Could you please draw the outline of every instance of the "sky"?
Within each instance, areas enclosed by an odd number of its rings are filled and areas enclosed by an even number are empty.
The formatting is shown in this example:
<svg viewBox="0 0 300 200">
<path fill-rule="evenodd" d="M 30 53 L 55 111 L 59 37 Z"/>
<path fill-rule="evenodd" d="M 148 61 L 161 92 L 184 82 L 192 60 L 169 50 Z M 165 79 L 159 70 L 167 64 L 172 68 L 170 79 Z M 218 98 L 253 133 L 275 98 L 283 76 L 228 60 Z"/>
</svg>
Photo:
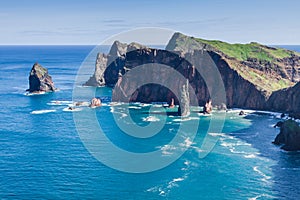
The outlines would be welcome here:
<svg viewBox="0 0 300 200">
<path fill-rule="evenodd" d="M 47 44 L 69 44 L 71 45 L 82 44 L 92 45 L 101 43 L 104 40 L 115 34 L 137 28 L 144 27 L 154 27 L 171 29 L 191 36 L 215 40 L 220 40 L 232 43 L 246 43 L 254 41 L 266 44 L 280 45 L 287 44 L 300 44 L 300 14 L 299 10 L 300 6 L 300 1 L 296 0 L 251 0 L 246 1 L 240 0 L 188 0 L 182 1 L 172 0 L 123 0 L 117 1 L 111 0 L 107 1 L 95 0 L 53 0 L 49 1 L 37 0 L 0 0 L 0 45 Z"/>
</svg>

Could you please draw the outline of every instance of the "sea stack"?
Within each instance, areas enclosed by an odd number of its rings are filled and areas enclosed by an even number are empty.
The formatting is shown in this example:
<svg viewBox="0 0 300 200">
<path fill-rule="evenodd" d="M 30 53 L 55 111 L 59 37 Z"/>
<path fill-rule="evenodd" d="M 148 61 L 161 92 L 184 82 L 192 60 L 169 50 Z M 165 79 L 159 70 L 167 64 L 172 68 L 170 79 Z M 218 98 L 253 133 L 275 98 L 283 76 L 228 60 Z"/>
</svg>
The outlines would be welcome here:
<svg viewBox="0 0 300 200">
<path fill-rule="evenodd" d="M 48 70 L 37 63 L 35 63 L 32 68 L 30 72 L 29 79 L 29 89 L 26 91 L 28 91 L 31 93 L 48 92 L 51 92 L 55 91 L 54 82 L 53 84 L 52 77 L 48 74 Z"/>
<path fill-rule="evenodd" d="M 276 137 L 273 143 L 276 145 L 284 145 L 280 147 L 283 148 L 281 149 L 288 151 L 299 151 L 300 149 L 300 127 L 298 123 L 292 120 L 288 120 L 280 123 L 277 123 L 276 126 L 280 127 L 280 132 Z"/>
<path fill-rule="evenodd" d="M 189 89 L 188 91 L 189 84 L 188 79 L 187 79 L 185 84 L 183 84 L 181 89 L 180 92 L 181 97 L 180 98 L 180 105 L 178 111 L 178 115 L 182 116 L 187 117 L 190 115 L 190 106 Z"/>
<path fill-rule="evenodd" d="M 212 101 L 210 98 L 205 104 L 203 108 L 203 113 L 206 114 L 211 114 L 212 110 Z"/>
</svg>

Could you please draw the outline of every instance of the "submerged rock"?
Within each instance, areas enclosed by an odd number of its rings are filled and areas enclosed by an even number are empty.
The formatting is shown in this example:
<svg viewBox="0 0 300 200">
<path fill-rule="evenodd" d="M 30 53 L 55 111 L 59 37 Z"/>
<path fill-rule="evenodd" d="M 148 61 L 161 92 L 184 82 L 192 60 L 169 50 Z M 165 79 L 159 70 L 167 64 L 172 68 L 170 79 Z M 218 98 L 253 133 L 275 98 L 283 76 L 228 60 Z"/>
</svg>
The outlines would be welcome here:
<svg viewBox="0 0 300 200">
<path fill-rule="evenodd" d="M 245 115 L 245 113 L 242 109 L 239 113 L 240 116 Z"/>
<path fill-rule="evenodd" d="M 284 145 L 281 147 L 283 150 L 290 151 L 296 151 L 300 150 L 300 127 L 298 123 L 292 120 L 288 120 L 281 123 L 277 126 L 280 126 L 280 132 L 276 137 L 273 143 L 273 144 L 278 145 Z"/>
<path fill-rule="evenodd" d="M 32 68 L 30 72 L 29 79 L 29 89 L 26 91 L 29 91 L 31 93 L 47 92 L 51 92 L 55 91 L 55 87 L 53 81 L 52 82 L 52 77 L 48 74 L 48 70 L 37 63 L 35 63 Z"/>
</svg>

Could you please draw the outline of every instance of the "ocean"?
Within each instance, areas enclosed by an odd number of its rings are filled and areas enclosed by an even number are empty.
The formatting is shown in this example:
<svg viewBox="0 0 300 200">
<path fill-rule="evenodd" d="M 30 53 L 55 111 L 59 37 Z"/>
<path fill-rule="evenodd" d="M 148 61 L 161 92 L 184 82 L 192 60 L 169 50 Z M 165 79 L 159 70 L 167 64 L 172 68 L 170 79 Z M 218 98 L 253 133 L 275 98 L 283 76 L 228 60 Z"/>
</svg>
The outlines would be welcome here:
<svg viewBox="0 0 300 200">
<path fill-rule="evenodd" d="M 212 115 L 217 122 L 220 115 L 225 117 L 224 125 L 221 132 L 208 132 L 212 117 L 199 115 L 196 107 L 189 118 L 183 120 L 179 117 L 160 114 L 164 109 L 161 105 L 129 104 L 110 104 L 112 89 L 105 87 L 96 88 L 80 87 L 82 91 L 93 92 L 104 101 L 103 107 L 92 109 L 83 107 L 71 113 L 67 108 L 72 102 L 74 83 L 78 69 L 94 46 L 0 46 L 0 108 L 0 199 L 7 199 L 252 199 L 298 199 L 300 195 L 300 152 L 284 152 L 271 143 L 280 131 L 272 127 L 280 120 L 277 113 L 250 112 L 245 116 L 238 116 L 240 109 L 234 109 L 226 113 L 216 112 Z M 158 159 L 164 160 L 183 152 L 178 158 L 158 169 L 144 173 L 134 173 L 110 167 L 110 160 L 114 166 L 128 167 L 135 166 L 134 160 L 124 157 L 119 159 L 115 152 L 105 148 L 110 143 L 128 152 L 132 152 L 136 155 L 159 150 L 162 154 Z M 28 78 L 32 65 L 38 61 L 42 66 L 47 67 L 56 87 L 61 90 L 50 94 L 28 96 L 25 91 L 28 87 Z M 101 157 L 97 157 L 86 141 L 89 137 L 79 133 L 83 127 L 87 133 L 97 132 L 90 122 L 95 118 L 109 141 L 103 140 L 99 148 Z M 124 133 L 122 127 L 117 126 L 121 121 L 130 125 L 161 127 L 159 133 L 150 138 L 137 138 Z M 206 156 L 201 156 L 203 152 L 202 144 L 206 135 L 216 141 Z M 193 139 L 188 128 L 180 130 L 181 126 L 189 127 L 196 123 L 199 124 Z M 177 134 L 181 138 L 178 143 L 170 143 Z M 78 116 L 85 126 L 79 128 L 76 120 Z M 94 59 L 86 62 L 91 65 L 91 72 L 94 68 Z M 289 48 L 300 51 L 300 46 L 286 46 Z M 108 46 L 101 49 L 107 53 Z M 138 163 L 142 168 L 144 163 Z M 102 161 L 103 156 L 107 159 Z"/>
</svg>

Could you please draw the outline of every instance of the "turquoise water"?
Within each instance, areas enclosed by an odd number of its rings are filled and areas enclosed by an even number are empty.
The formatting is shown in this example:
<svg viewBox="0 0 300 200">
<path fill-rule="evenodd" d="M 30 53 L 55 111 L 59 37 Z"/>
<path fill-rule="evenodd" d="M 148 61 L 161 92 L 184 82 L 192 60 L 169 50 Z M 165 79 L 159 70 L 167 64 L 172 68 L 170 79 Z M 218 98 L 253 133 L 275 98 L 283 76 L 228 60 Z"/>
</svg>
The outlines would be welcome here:
<svg viewBox="0 0 300 200">
<path fill-rule="evenodd" d="M 149 106 L 139 104 L 109 106 L 109 96 L 111 96 L 111 88 L 98 88 L 95 95 L 107 99 L 103 107 L 93 110 L 103 131 L 112 143 L 121 148 L 131 152 L 142 153 L 158 150 L 162 150 L 162 157 L 172 156 L 185 147 L 190 146 L 180 158 L 167 167 L 153 172 L 136 174 L 122 172 L 111 168 L 98 161 L 85 147 L 81 137 L 76 130 L 73 113 L 66 111 L 67 104 L 72 103 L 72 93 L 74 80 L 78 69 L 93 46 L 0 46 L 0 79 L 1 83 L 0 92 L 0 128 L 0 199 L 7 199 L 190 199 L 297 199 L 300 194 L 300 154 L 283 152 L 270 143 L 279 131 L 271 127 L 279 120 L 271 115 L 263 115 L 251 114 L 245 117 L 238 116 L 238 110 L 227 113 L 222 133 L 208 133 L 211 137 L 216 138 L 217 142 L 212 151 L 204 158 L 199 157 L 202 151 L 201 147 L 212 116 L 200 116 L 194 111 L 189 119 L 182 121 L 178 116 L 167 116 L 153 112 L 149 113 Z M 28 77 L 30 69 L 36 61 L 48 68 L 56 85 L 61 91 L 45 95 L 26 96 L 25 91 L 28 86 Z M 129 123 L 129 116 L 133 117 L 133 122 L 141 126 L 158 123 L 165 119 L 166 123 L 158 134 L 153 137 L 145 139 L 140 139 L 129 136 L 117 126 L 118 120 Z M 196 136 L 193 141 L 189 136 L 189 131 L 184 131 L 179 134 L 183 142 L 173 145 L 167 145 L 177 133 L 179 126 L 184 125 L 190 126 L 196 123 L 200 123 Z M 76 114 L 84 116 L 83 120 L 90 121 L 87 114 L 92 110 L 84 107 Z M 104 150 L 103 155 L 115 156 L 112 152 Z M 220 120 L 221 113 L 215 113 L 216 120 Z M 160 111 L 164 109 L 156 107 L 150 111 Z M 65 101 L 58 105 L 54 101 Z M 94 88 L 80 88 L 88 91 Z M 130 112 L 126 113 L 128 107 Z"/>
</svg>

